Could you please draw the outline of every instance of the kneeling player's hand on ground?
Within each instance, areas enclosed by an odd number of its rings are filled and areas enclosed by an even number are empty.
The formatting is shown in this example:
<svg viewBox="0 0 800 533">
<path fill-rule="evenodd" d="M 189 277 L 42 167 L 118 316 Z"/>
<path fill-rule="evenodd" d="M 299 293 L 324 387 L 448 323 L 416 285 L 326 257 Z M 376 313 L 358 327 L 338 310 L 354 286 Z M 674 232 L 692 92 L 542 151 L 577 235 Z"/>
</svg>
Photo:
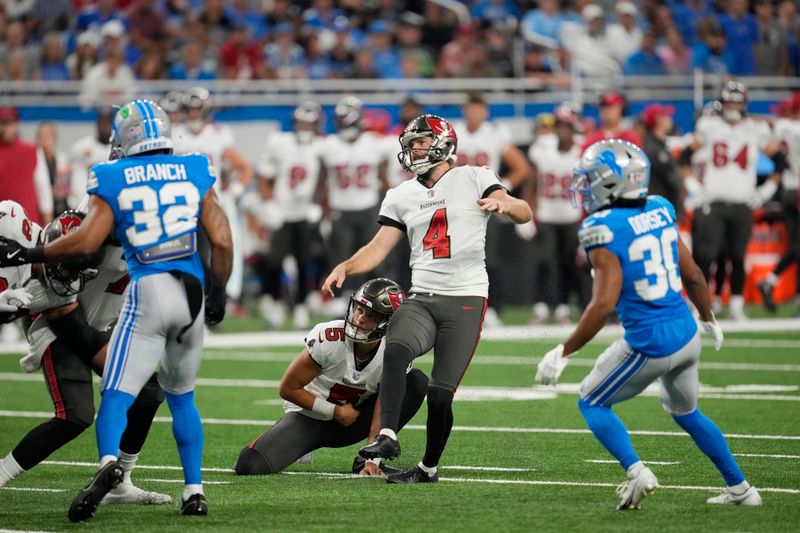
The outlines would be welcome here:
<svg viewBox="0 0 800 533">
<path fill-rule="evenodd" d="M 344 403 L 346 404 L 336 406 L 334 410 L 334 419 L 340 424 L 345 427 L 348 427 L 356 421 L 360 413 L 350 403 Z"/>
<path fill-rule="evenodd" d="M 333 288 L 341 288 L 343 283 L 346 278 L 346 275 L 343 267 L 337 265 L 326 279 L 322 287 L 322 292 L 329 297 L 334 297 Z"/>
<path fill-rule="evenodd" d="M 536 382 L 544 385 L 555 385 L 563 371 L 566 367 L 572 354 L 565 356 L 563 355 L 564 347 L 562 343 L 555 348 L 548 352 L 538 364 L 535 379 Z"/>
<path fill-rule="evenodd" d="M 371 460 L 367 460 L 363 468 L 359 473 L 360 476 L 377 477 L 382 477 L 384 474 L 379 465 L 375 462 Z"/>
<path fill-rule="evenodd" d="M 723 343 L 724 337 L 723 332 L 721 328 L 714 317 L 711 321 L 700 321 L 700 324 L 705 333 L 713 337 L 714 341 L 715 350 L 718 351 L 721 349 Z"/>
<path fill-rule="evenodd" d="M 16 313 L 20 307 L 25 307 L 31 304 L 31 294 L 25 289 L 9 289 L 0 293 L 0 312 L 9 313 Z"/>
</svg>

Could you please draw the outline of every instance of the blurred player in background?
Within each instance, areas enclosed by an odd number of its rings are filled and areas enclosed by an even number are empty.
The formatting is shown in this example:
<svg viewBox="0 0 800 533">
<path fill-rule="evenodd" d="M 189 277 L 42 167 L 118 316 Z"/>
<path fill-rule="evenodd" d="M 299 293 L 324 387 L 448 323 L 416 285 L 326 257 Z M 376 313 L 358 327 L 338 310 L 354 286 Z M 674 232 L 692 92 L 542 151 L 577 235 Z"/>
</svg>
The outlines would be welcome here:
<svg viewBox="0 0 800 533">
<path fill-rule="evenodd" d="M 72 174 L 70 180 L 70 191 L 68 202 L 70 208 L 77 209 L 82 200 L 86 197 L 86 181 L 91 167 L 96 164 L 108 160 L 114 113 L 113 108 L 99 108 L 96 113 L 95 124 L 95 133 L 81 138 L 74 143 L 70 149 L 70 157 L 72 168 Z"/>
<path fill-rule="evenodd" d="M 183 122 L 183 108 L 184 92 L 177 90 L 171 90 L 164 95 L 158 102 L 159 106 L 164 110 L 174 128 Z"/>
<path fill-rule="evenodd" d="M 309 311 L 306 302 L 309 292 L 308 266 L 317 240 L 313 234 L 322 215 L 321 207 L 314 201 L 320 169 L 322 108 L 316 102 L 308 101 L 301 103 L 293 112 L 293 132 L 274 132 L 268 137 L 256 168 L 258 175 L 272 182 L 272 200 L 281 213 L 282 227 L 271 236 L 269 253 L 267 254 L 268 270 L 280 274 L 284 260 L 291 254 L 297 264 L 297 285 L 290 308 L 293 312 L 293 325 L 295 329 L 307 329 L 309 325 Z M 265 316 L 274 316 L 273 306 L 284 307 L 279 301 L 262 300 Z"/>
<path fill-rule="evenodd" d="M 336 320 L 318 324 L 306 336 L 304 349 L 294 360 L 284 374 L 278 392 L 284 400 L 285 415 L 274 425 L 243 449 L 234 468 L 238 475 L 273 474 L 281 471 L 305 455 L 323 447 L 337 448 L 352 445 L 364 439 L 374 440 L 380 428 L 380 403 L 378 397 L 386 345 L 384 339 L 390 319 L 404 299 L 404 293 L 396 283 L 383 277 L 367 281 L 353 294 L 344 320 Z M 421 406 L 427 390 L 428 377 L 418 369 L 409 368 L 405 376 L 406 386 L 401 408 L 400 423 L 401 428 L 414 416 Z M 358 456 L 353 465 L 353 473 L 365 475 L 380 475 L 400 472 L 395 468 L 380 465 L 380 459 L 365 460 Z"/>
<path fill-rule="evenodd" d="M 457 165 L 486 166 L 498 176 L 503 165 L 507 170 L 501 181 L 510 192 L 517 191 L 530 176 L 530 167 L 525 156 L 512 142 L 511 132 L 504 125 L 489 121 L 489 108 L 482 94 L 472 93 L 462 109 L 463 121 L 454 121 L 453 126 L 458 136 L 458 144 Z M 502 325 L 499 314 L 502 310 L 502 267 L 499 250 L 504 233 L 510 227 L 504 227 L 501 220 L 490 219 L 486 239 L 486 259 L 490 282 L 489 306 L 484 320 L 487 328 Z"/>
<path fill-rule="evenodd" d="M 569 323 L 570 317 L 569 295 L 580 288 L 576 258 L 578 250 L 577 226 L 583 214 L 581 209 L 573 207 L 570 202 L 569 191 L 573 168 L 580 155 L 580 146 L 577 142 L 576 128 L 579 124 L 579 118 L 568 105 L 561 105 L 555 111 L 555 138 L 547 141 L 534 142 L 529 151 L 529 158 L 533 166 L 533 178 L 529 201 L 533 207 L 536 232 L 533 241 L 536 248 L 538 268 L 535 290 L 532 322 L 541 324 L 549 320 L 550 310 L 554 307 L 554 318 L 557 323 Z"/>
<path fill-rule="evenodd" d="M 615 91 L 605 93 L 600 96 L 599 103 L 600 125 L 596 130 L 586 136 L 583 142 L 583 150 L 594 143 L 604 139 L 621 139 L 630 142 L 639 147 L 642 147 L 643 143 L 640 135 L 635 131 L 626 127 L 624 119 L 626 108 L 626 100 L 623 94 Z"/>
<path fill-rule="evenodd" d="M 321 143 L 321 167 L 320 182 L 329 209 L 332 228 L 328 245 L 331 264 L 337 264 L 349 257 L 369 241 L 374 232 L 374 226 L 380 202 L 388 188 L 387 166 L 396 148 L 392 140 L 372 132 L 362 130 L 363 102 L 354 96 L 346 96 L 339 101 L 334 110 L 336 134 L 328 136 Z M 357 277 L 348 281 L 347 289 L 354 290 L 364 278 Z M 342 314 L 348 302 L 342 298 L 334 308 Z"/>
<path fill-rule="evenodd" d="M 638 509 L 643 499 L 659 486 L 655 475 L 639 458 L 632 446 L 628 431 L 612 409 L 613 405 L 637 396 L 656 380 L 660 381 L 662 405 L 713 462 L 729 487 L 724 493 L 706 500 L 711 504 L 761 505 L 761 498 L 756 488 L 749 485 L 731 453 L 720 429 L 698 409 L 699 382 L 698 363 L 702 346 L 697 324 L 682 296 L 683 288 L 699 312 L 702 328 L 714 337 L 716 350 L 722 346 L 723 334 L 710 308 L 709 292 L 703 275 L 679 237 L 673 205 L 660 196 L 647 196 L 650 164 L 645 154 L 635 146 L 622 140 L 606 140 L 592 145 L 583 154 L 576 168 L 572 188 L 589 215 L 581 224 L 579 239 L 594 269 L 593 295 L 575 330 L 564 343 L 547 353 L 538 365 L 536 381 L 543 384 L 555 384 L 572 356 L 597 334 L 615 309 L 625 330 L 624 338 L 615 342 L 599 356 L 592 371 L 581 383 L 579 408 L 587 425 L 597 439 L 619 462 L 627 474 L 627 481 L 618 488 L 619 510 Z"/>
<path fill-rule="evenodd" d="M 800 199 L 798 195 L 798 185 L 800 185 L 800 92 L 796 92 L 785 104 L 786 111 L 784 116 L 777 118 L 773 128 L 775 140 L 786 158 L 787 164 L 781 176 L 781 204 L 783 208 L 785 223 L 789 238 L 789 250 L 783 255 L 773 271 L 763 280 L 759 283 L 758 287 L 763 297 L 764 304 L 769 310 L 774 312 L 777 308 L 772 294 L 779 277 L 793 262 L 797 263 L 800 256 L 800 236 L 798 212 L 798 203 Z M 800 268 L 797 268 L 797 291 L 800 292 Z M 800 316 L 800 298 L 796 298 L 796 313 Z"/>
<path fill-rule="evenodd" d="M 704 196 L 709 203 L 696 211 L 693 222 L 693 249 L 694 259 L 708 280 L 711 274 L 711 267 L 724 250 L 731 263 L 731 297 L 729 311 L 730 317 L 736 320 L 745 320 L 743 291 L 745 280 L 744 258 L 752 229 L 753 217 L 752 211 L 771 199 L 777 190 L 781 174 L 786 166 L 786 159 L 773 140 L 768 123 L 747 117 L 748 92 L 741 82 L 732 80 L 726 83 L 720 94 L 722 116 L 701 116 L 696 125 L 694 142 L 683 152 L 682 161 L 690 160 L 692 151 L 704 146 L 710 148 L 709 159 L 705 167 L 703 182 Z M 761 151 L 774 159 L 776 172 L 761 185 L 757 186 L 756 162 Z M 717 270 L 725 267 L 718 263 Z"/>
</svg>

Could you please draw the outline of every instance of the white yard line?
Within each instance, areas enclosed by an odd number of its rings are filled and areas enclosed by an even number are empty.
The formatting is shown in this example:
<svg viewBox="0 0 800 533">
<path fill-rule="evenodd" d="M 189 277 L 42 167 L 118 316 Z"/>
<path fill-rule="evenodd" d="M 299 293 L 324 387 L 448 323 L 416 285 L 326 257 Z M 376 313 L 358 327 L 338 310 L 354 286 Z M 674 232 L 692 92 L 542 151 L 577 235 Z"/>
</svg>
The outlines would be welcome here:
<svg viewBox="0 0 800 533">
<path fill-rule="evenodd" d="M 619 464 L 617 460 L 599 459 L 588 459 L 583 461 L 587 463 L 602 464 Z M 683 463 L 676 461 L 657 461 L 643 460 L 648 465 L 678 465 Z"/>
<path fill-rule="evenodd" d="M 800 459 L 800 455 L 773 454 L 765 454 L 743 453 L 734 453 L 733 456 L 746 457 L 766 458 L 785 459 Z"/>
<path fill-rule="evenodd" d="M 140 481 L 150 482 L 165 483 L 184 484 L 184 479 L 166 479 L 148 478 L 144 478 Z M 232 483 L 228 481 L 213 481 L 203 480 L 203 485 L 229 485 Z"/>
<path fill-rule="evenodd" d="M 19 487 L 14 486 L 10 487 L 6 486 L 1 488 L 0 489 L 1 490 L 23 491 L 28 492 L 34 492 L 57 493 L 61 493 L 68 491 L 65 489 L 55 489 L 41 488 Z"/>
<path fill-rule="evenodd" d="M 463 426 L 457 425 L 452 428 L 456 431 L 490 433 L 552 434 L 592 434 L 588 429 L 554 428 L 508 427 L 478 426 Z M 203 423 L 209 425 L 228 425 L 257 426 L 264 427 L 273 425 L 276 421 L 272 420 L 246 419 L 226 419 L 204 418 Z M 725 434 L 727 439 L 768 440 L 777 440 L 800 441 L 800 435 L 739 434 Z M 53 413 L 45 411 L 24 411 L 0 410 L 0 417 L 35 418 L 51 418 Z M 630 435 L 650 436 L 689 437 L 685 432 L 673 431 L 631 430 Z M 407 425 L 404 429 L 426 431 L 426 425 Z M 172 423 L 172 418 L 156 416 L 153 421 L 161 423 Z"/>
</svg>

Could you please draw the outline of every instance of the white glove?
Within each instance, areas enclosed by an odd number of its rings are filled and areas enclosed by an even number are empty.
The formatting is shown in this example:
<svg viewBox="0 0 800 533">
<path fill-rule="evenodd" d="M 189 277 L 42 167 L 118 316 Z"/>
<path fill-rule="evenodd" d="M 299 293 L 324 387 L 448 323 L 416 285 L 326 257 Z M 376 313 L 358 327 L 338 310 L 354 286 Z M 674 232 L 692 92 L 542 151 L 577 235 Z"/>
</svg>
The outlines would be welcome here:
<svg viewBox="0 0 800 533">
<path fill-rule="evenodd" d="M 713 337 L 715 342 L 714 341 L 715 350 L 718 351 L 721 349 L 723 343 L 724 337 L 722 329 L 717 322 L 715 317 L 712 312 L 712 321 L 700 321 L 700 324 L 705 333 Z"/>
<path fill-rule="evenodd" d="M 25 307 L 31 305 L 32 295 L 25 289 L 9 289 L 0 293 L 0 312 L 9 313 L 16 313 L 20 307 Z"/>
<path fill-rule="evenodd" d="M 537 372 L 535 378 L 535 382 L 545 385 L 555 385 L 563 371 L 566 367 L 572 354 L 565 356 L 563 355 L 564 349 L 564 345 L 560 344 L 547 353 L 539 363 L 537 367 Z"/>
<path fill-rule="evenodd" d="M 686 191 L 685 207 L 690 210 L 695 210 L 709 204 L 710 200 L 702 184 L 693 176 L 689 176 L 684 179 L 684 187 Z"/>
<path fill-rule="evenodd" d="M 762 185 L 758 187 L 755 193 L 748 201 L 748 206 L 752 209 L 756 209 L 762 206 L 773 197 L 777 190 L 777 185 L 774 180 L 768 179 Z"/>
<path fill-rule="evenodd" d="M 538 228 L 534 220 L 532 218 L 529 222 L 522 224 L 515 224 L 514 227 L 516 233 L 522 240 L 529 241 L 533 240 L 538 232 Z"/>
</svg>

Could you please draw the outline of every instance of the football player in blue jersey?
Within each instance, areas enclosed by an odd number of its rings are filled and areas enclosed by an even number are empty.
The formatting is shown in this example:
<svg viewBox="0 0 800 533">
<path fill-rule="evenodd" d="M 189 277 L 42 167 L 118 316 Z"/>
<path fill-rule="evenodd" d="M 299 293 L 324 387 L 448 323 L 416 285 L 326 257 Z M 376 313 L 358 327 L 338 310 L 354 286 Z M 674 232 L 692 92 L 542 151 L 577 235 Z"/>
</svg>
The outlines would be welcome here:
<svg viewBox="0 0 800 533">
<path fill-rule="evenodd" d="M 579 239 L 594 270 L 593 295 L 576 328 L 566 341 L 547 353 L 537 367 L 536 382 L 554 385 L 572 356 L 598 333 L 615 310 L 626 333 L 602 353 L 580 387 L 579 409 L 589 429 L 626 471 L 628 480 L 618 488 L 619 509 L 638 509 L 643 499 L 659 486 L 655 475 L 639 458 L 633 448 L 627 429 L 611 408 L 614 404 L 635 397 L 658 378 L 661 387 L 660 398 L 664 407 L 717 467 L 728 486 L 724 493 L 706 501 L 713 504 L 761 505 L 761 498 L 755 487 L 749 485 L 731 453 L 720 429 L 698 409 L 698 365 L 701 343 L 697 324 L 681 294 L 683 288 L 698 311 L 703 330 L 714 337 L 716 350 L 720 349 L 724 337 L 710 308 L 709 292 L 703 275 L 679 236 L 674 208 L 665 198 L 647 195 L 650 167 L 649 160 L 639 148 L 625 141 L 613 139 L 596 142 L 585 151 L 575 169 L 571 189 L 573 196 L 589 214 L 579 229 Z"/>
<path fill-rule="evenodd" d="M 208 513 L 201 480 L 202 427 L 193 392 L 203 346 L 204 322 L 196 319 L 205 306 L 205 323 L 213 324 L 223 319 L 225 306 L 224 288 L 231 271 L 232 243 L 229 224 L 212 186 L 217 177 L 205 154 L 173 155 L 169 117 L 157 104 L 144 100 L 134 100 L 119 109 L 114 119 L 112 145 L 120 159 L 92 166 L 88 180 L 89 210 L 83 223 L 73 233 L 39 247 L 25 248 L 14 241 L 0 240 L 0 267 L 35 262 L 52 262 L 94 254 L 111 233 L 122 244 L 131 280 L 125 292 L 125 300 L 109 345 L 102 383 L 102 399 L 96 423 L 100 468 L 88 485 L 74 498 L 68 514 L 71 521 L 81 521 L 92 517 L 103 496 L 123 480 L 123 471 L 118 461 L 119 443 L 126 424 L 126 414 L 136 396 L 160 363 L 159 380 L 173 417 L 173 431 L 183 466 L 186 485 L 182 497 L 182 515 L 204 515 Z M 196 244 L 199 226 L 207 232 L 211 247 L 211 275 L 206 279 Z"/>
</svg>

